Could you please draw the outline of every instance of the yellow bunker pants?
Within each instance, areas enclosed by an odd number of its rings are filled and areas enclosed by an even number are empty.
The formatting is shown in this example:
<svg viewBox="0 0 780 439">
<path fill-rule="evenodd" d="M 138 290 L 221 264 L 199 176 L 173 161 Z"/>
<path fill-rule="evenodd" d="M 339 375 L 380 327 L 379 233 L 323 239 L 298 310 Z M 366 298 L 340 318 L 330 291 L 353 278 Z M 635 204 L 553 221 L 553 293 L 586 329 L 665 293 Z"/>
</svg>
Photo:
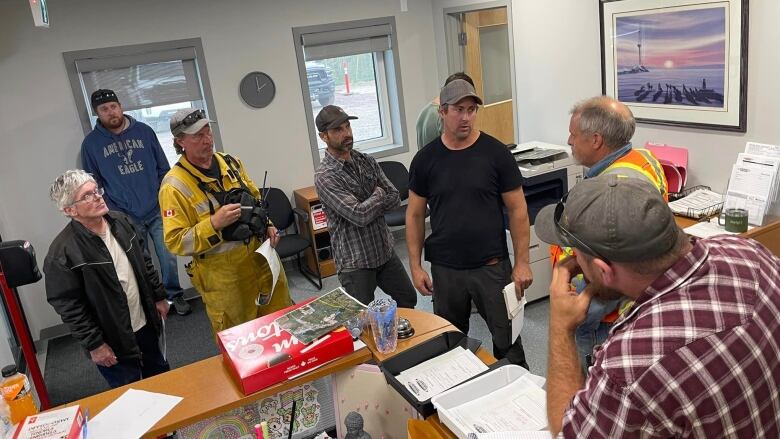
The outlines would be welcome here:
<svg viewBox="0 0 780 439">
<path fill-rule="evenodd" d="M 254 302 L 260 292 L 266 293 L 270 290 L 272 282 L 272 273 L 265 258 L 251 250 L 249 246 L 242 245 L 227 252 L 202 257 L 197 255 L 193 257 L 193 262 L 189 271 L 195 288 L 201 295 L 214 332 L 220 331 L 282 309 L 291 305 L 287 279 L 282 267 L 270 304 L 258 307 Z"/>
</svg>

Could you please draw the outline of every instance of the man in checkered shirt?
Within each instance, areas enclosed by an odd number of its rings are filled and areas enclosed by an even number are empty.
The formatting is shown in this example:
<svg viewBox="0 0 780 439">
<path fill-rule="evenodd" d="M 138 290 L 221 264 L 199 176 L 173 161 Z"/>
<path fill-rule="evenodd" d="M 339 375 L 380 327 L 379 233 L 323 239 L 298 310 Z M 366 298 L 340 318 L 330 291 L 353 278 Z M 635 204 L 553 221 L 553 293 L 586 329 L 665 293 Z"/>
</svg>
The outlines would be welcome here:
<svg viewBox="0 0 780 439">
<path fill-rule="evenodd" d="M 535 222 L 537 235 L 545 242 L 577 248 L 577 257 L 556 267 L 551 285 L 550 337 L 547 390 L 547 411 L 551 433 L 568 438 L 780 438 L 780 260 L 758 242 L 726 234 L 706 239 L 690 239 L 676 226 L 673 215 L 655 188 L 644 181 L 611 175 L 586 180 L 578 184 L 562 202 L 542 209 Z M 622 295 L 635 300 L 634 306 L 614 325 L 606 342 L 596 349 L 588 380 L 584 380 L 574 342 L 574 330 L 584 318 L 590 301 Z M 580 296 L 570 290 L 568 281 L 581 270 L 591 284 Z"/>
<path fill-rule="evenodd" d="M 326 143 L 327 149 L 315 175 L 315 187 L 327 217 L 334 257 L 340 283 L 350 295 L 366 304 L 373 300 L 377 286 L 394 299 L 398 307 L 415 308 L 417 295 L 409 277 L 393 247 L 393 238 L 384 219 L 384 213 L 396 207 L 400 204 L 399 193 L 373 158 L 353 149 L 353 137 L 350 121 L 358 118 L 347 114 L 341 107 L 329 105 L 322 108 L 315 119 L 320 138 Z"/>
</svg>

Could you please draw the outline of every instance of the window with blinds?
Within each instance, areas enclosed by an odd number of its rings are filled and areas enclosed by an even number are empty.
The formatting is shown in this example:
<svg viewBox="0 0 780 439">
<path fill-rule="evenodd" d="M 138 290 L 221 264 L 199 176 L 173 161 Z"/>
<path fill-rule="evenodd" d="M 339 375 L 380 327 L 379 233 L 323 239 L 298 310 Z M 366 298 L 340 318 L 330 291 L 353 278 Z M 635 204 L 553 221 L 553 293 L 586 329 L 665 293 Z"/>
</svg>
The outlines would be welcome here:
<svg viewBox="0 0 780 439">
<path fill-rule="evenodd" d="M 308 123 L 314 163 L 318 165 L 325 153 L 326 145 L 319 137 L 314 121 L 320 110 L 327 105 L 336 105 L 358 118 L 349 122 L 352 128 L 355 149 L 380 157 L 407 151 L 406 139 L 399 68 L 397 42 L 394 17 L 382 18 L 293 28 L 301 84 Z"/>
<path fill-rule="evenodd" d="M 125 114 L 152 127 L 155 131 L 171 165 L 179 159 L 173 147 L 173 139 L 169 127 L 170 116 L 178 109 L 190 107 L 205 109 L 212 120 L 216 120 L 208 86 L 200 39 L 192 39 L 167 42 L 71 52 L 66 52 L 64 56 L 85 133 L 92 129 L 98 118 L 88 101 L 92 92 L 99 89 L 110 89 L 116 92 Z M 212 129 L 217 140 L 218 132 L 215 125 Z"/>
</svg>

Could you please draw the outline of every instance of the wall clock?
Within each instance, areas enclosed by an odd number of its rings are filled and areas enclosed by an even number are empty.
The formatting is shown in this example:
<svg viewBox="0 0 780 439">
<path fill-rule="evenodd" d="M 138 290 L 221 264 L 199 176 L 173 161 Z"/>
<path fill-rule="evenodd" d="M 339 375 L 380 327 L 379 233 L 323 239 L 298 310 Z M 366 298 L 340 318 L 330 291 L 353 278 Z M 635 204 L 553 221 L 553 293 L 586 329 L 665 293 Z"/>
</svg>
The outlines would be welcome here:
<svg viewBox="0 0 780 439">
<path fill-rule="evenodd" d="M 239 93 L 243 101 L 248 105 L 255 108 L 263 108 L 270 104 L 275 95 L 275 85 L 270 76 L 265 73 L 256 71 L 248 73 L 241 81 L 239 88 Z"/>
</svg>

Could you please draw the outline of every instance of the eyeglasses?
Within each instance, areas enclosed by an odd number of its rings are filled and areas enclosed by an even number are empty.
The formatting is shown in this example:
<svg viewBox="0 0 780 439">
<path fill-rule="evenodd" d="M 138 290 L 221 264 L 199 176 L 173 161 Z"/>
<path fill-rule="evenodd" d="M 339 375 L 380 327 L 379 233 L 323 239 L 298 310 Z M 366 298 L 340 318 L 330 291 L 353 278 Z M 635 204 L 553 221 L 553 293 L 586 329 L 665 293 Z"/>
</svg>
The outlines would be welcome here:
<svg viewBox="0 0 780 439">
<path fill-rule="evenodd" d="M 73 202 L 72 204 L 76 204 L 82 202 L 95 202 L 104 195 L 105 191 L 102 187 L 97 187 L 96 189 L 83 195 L 80 199 Z"/>
<path fill-rule="evenodd" d="M 592 256 L 597 257 L 608 264 L 610 259 L 606 258 L 571 232 L 560 222 L 568 195 L 567 192 L 557 204 L 554 213 L 554 220 L 557 231 L 558 230 L 559 234 L 566 238 L 575 248 L 579 249 Z"/>
<path fill-rule="evenodd" d="M 199 109 L 194 111 L 182 119 L 172 130 L 172 134 L 177 135 L 181 133 L 185 129 L 193 125 L 198 121 L 206 118 L 206 115 L 204 111 Z"/>
</svg>

